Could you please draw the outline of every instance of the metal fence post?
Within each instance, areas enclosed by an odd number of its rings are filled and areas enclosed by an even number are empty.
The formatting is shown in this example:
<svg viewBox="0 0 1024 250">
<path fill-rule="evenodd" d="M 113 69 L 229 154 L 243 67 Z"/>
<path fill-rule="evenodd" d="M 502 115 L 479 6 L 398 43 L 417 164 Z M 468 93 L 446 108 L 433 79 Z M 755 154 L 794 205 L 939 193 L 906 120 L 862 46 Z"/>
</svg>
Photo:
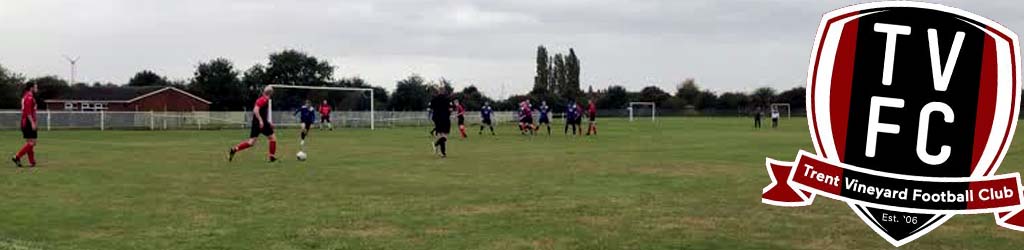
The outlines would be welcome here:
<svg viewBox="0 0 1024 250">
<path fill-rule="evenodd" d="M 153 111 L 151 110 L 149 113 L 150 126 L 150 130 L 155 130 L 155 115 Z"/>
<path fill-rule="evenodd" d="M 101 131 L 105 130 L 105 112 L 102 110 L 100 110 L 100 125 Z"/>
<path fill-rule="evenodd" d="M 51 117 L 51 111 L 47 109 L 46 116 L 46 125 L 47 131 L 50 131 L 51 129 L 51 121 L 50 123 Z"/>
</svg>

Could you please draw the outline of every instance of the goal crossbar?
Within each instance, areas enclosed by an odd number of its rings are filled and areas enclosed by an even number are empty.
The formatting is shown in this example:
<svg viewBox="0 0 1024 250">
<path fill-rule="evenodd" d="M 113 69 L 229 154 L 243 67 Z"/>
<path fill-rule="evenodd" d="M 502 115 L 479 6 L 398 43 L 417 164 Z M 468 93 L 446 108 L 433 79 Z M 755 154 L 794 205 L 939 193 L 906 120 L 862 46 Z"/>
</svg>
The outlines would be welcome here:
<svg viewBox="0 0 1024 250">
<path fill-rule="evenodd" d="M 366 88 L 344 87 L 338 87 L 316 86 L 308 86 L 288 85 L 272 84 L 271 87 L 276 88 L 281 88 L 304 89 L 328 90 L 352 91 L 362 91 L 373 92 L 373 88 Z"/>
<path fill-rule="evenodd" d="M 374 88 L 339 87 L 317 86 L 305 86 L 291 85 L 271 84 L 270 87 L 275 88 L 305 89 L 318 90 L 325 90 L 348 91 L 362 91 L 369 92 L 370 100 L 370 126 L 371 130 L 375 129 Z"/>
</svg>

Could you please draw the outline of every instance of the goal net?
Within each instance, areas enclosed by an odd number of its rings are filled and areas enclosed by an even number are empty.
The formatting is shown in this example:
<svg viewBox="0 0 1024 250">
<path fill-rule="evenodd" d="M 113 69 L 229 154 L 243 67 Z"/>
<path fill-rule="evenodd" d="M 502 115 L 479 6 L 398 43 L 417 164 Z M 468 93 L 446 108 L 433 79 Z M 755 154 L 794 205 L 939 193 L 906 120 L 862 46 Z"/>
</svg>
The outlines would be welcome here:
<svg viewBox="0 0 1024 250">
<path fill-rule="evenodd" d="M 274 93 L 271 103 L 272 114 L 270 120 L 279 126 L 298 126 L 301 122 L 299 116 L 294 113 L 309 100 L 316 111 L 316 116 L 314 127 L 320 126 L 321 119 L 319 110 L 322 104 L 330 107 L 330 124 L 334 127 L 367 127 L 375 130 L 376 113 L 374 108 L 375 102 L 372 88 L 313 86 L 279 85 L 271 85 L 274 89 Z"/>
<path fill-rule="evenodd" d="M 771 117 L 771 113 L 774 112 L 779 112 L 781 118 L 782 117 L 791 118 L 791 111 L 790 104 L 786 103 L 772 103 L 771 105 L 770 103 L 769 117 Z"/>
<path fill-rule="evenodd" d="M 655 121 L 656 117 L 656 104 L 653 102 L 630 102 L 628 107 L 629 117 L 630 121 L 634 121 L 636 117 L 644 117 L 649 115 L 652 121 Z"/>
</svg>

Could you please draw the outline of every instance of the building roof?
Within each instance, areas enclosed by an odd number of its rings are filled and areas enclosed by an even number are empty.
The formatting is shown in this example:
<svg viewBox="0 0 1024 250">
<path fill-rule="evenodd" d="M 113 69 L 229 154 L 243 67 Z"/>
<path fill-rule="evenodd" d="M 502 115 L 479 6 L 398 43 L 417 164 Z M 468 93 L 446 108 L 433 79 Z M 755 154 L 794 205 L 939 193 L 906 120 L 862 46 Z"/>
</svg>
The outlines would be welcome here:
<svg viewBox="0 0 1024 250">
<path fill-rule="evenodd" d="M 211 102 L 180 89 L 174 87 L 154 86 L 148 86 L 146 87 L 93 87 L 75 88 L 68 94 L 60 98 L 46 100 L 47 103 L 54 102 L 81 101 L 123 102 L 128 103 L 133 102 L 158 93 L 166 91 L 175 91 L 207 104 L 211 104 Z"/>
</svg>

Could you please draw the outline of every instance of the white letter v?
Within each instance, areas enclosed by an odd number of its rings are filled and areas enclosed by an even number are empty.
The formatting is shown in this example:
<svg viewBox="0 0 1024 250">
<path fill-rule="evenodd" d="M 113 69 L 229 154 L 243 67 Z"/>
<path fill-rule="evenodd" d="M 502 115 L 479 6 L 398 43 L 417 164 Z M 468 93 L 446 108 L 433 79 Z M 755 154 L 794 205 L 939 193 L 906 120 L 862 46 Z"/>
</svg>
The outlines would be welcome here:
<svg viewBox="0 0 1024 250">
<path fill-rule="evenodd" d="M 955 66 L 959 53 L 961 49 L 965 34 L 964 32 L 957 32 L 955 35 L 953 44 L 946 62 L 944 70 L 940 65 L 940 60 L 938 44 L 937 31 L 936 29 L 927 29 L 930 53 L 933 84 L 935 91 L 946 91 L 951 77 L 951 74 Z"/>
</svg>

